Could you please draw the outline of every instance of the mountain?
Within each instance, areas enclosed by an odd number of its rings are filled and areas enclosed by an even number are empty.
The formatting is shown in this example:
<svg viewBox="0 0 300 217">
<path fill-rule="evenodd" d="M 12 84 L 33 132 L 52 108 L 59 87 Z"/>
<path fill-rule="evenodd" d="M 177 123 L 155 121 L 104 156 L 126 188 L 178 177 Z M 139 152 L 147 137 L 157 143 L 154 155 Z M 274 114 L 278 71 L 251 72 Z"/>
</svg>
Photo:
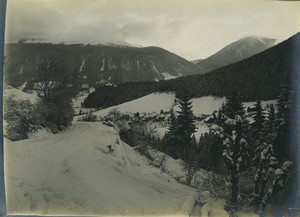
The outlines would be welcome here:
<svg viewBox="0 0 300 217">
<path fill-rule="evenodd" d="M 232 43 L 228 45 L 216 53 L 209 57 L 203 60 L 199 60 L 191 61 L 194 63 L 205 68 L 209 71 L 228 65 L 232 63 L 240 61 L 261 52 L 275 45 L 277 40 L 268 38 L 263 38 L 251 36 L 252 37 L 246 37 Z"/>
<path fill-rule="evenodd" d="M 62 74 L 63 80 L 70 80 L 68 85 L 72 85 L 72 77 L 80 77 L 80 81 L 84 85 L 95 87 L 105 84 L 113 84 L 130 81 L 150 80 L 155 81 L 179 77 L 192 74 L 203 73 L 204 71 L 201 66 L 198 66 L 168 51 L 158 47 L 145 47 L 145 48 L 125 46 L 118 46 L 110 44 L 106 45 L 59 44 L 41 43 L 23 43 L 18 43 L 6 44 L 5 55 L 5 73 L 6 82 L 13 87 L 17 87 L 28 81 L 37 80 L 37 74 L 35 69 L 37 56 L 52 57 L 63 69 Z M 29 81 L 28 85 L 34 83 Z"/>
<path fill-rule="evenodd" d="M 264 51 L 241 61 L 224 67 L 219 68 L 203 75 L 193 75 L 182 77 L 176 79 L 157 82 L 138 82 L 121 84 L 116 87 L 105 87 L 99 88 L 87 97 L 84 104 L 87 107 L 107 107 L 136 99 L 157 91 L 174 91 L 177 95 L 187 94 L 192 98 L 212 95 L 216 97 L 221 97 L 230 95 L 235 88 L 239 91 L 244 101 L 254 101 L 258 99 L 265 100 L 271 100 L 277 98 L 283 85 L 292 85 L 294 88 L 300 86 L 299 79 L 299 65 L 298 61 L 300 58 L 300 33 L 297 34 L 279 44 Z"/>
</svg>

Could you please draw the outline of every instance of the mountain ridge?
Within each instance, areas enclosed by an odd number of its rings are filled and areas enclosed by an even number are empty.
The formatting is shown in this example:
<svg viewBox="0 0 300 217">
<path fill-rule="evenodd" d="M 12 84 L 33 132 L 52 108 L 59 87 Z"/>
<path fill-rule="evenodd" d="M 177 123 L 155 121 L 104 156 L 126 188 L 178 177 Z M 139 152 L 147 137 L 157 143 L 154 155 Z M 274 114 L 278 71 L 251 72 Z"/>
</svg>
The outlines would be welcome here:
<svg viewBox="0 0 300 217">
<path fill-rule="evenodd" d="M 240 39 L 229 44 L 207 58 L 200 61 L 194 61 L 192 62 L 205 68 L 209 71 L 240 61 L 261 52 L 275 45 L 276 45 L 277 39 L 266 38 L 254 36 L 248 36 Z"/>
<path fill-rule="evenodd" d="M 299 78 L 299 65 L 298 61 L 300 58 L 300 33 L 297 33 L 288 39 L 262 52 L 236 63 L 231 64 L 214 70 L 208 73 L 201 75 L 191 75 L 167 81 L 140 83 L 142 82 L 136 82 L 129 84 L 121 84 L 116 87 L 107 87 L 99 88 L 94 92 L 88 96 L 84 103 L 85 107 L 93 107 L 102 108 L 129 101 L 154 92 L 166 92 L 171 91 L 176 92 L 177 97 L 186 93 L 189 97 L 194 98 L 211 95 L 215 97 L 221 97 L 230 95 L 236 88 L 244 101 L 267 100 L 273 100 L 277 98 L 283 85 L 290 85 L 292 80 L 295 84 L 292 86 L 300 87 Z"/>
<path fill-rule="evenodd" d="M 81 78 L 82 82 L 92 87 L 96 87 L 108 83 L 113 84 L 131 81 L 148 80 L 157 81 L 167 79 L 166 77 L 176 77 L 204 72 L 201 66 L 197 66 L 191 63 L 187 60 L 162 48 L 152 46 L 148 47 L 125 47 L 106 45 L 90 45 L 74 44 L 70 45 L 60 44 L 38 43 L 12 43 L 6 44 L 5 55 L 6 58 L 5 65 L 6 78 L 9 85 L 16 87 L 21 85 L 25 82 L 37 78 L 35 70 L 35 59 L 38 56 L 52 56 L 58 64 L 64 66 L 66 75 L 72 76 L 77 73 Z"/>
</svg>

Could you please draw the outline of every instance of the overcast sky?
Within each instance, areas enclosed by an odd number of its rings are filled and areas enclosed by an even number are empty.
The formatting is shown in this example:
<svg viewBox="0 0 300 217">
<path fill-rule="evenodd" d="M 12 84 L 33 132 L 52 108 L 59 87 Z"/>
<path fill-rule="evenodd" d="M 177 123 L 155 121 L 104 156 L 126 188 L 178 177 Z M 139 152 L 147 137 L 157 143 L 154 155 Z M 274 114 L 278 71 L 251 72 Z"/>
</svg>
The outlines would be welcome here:
<svg viewBox="0 0 300 217">
<path fill-rule="evenodd" d="M 256 36 L 274 38 L 283 40 L 300 31 L 300 19 L 298 14 L 300 10 L 300 1 L 245 0 L 113 0 L 7 0 L 6 41 L 10 42 L 17 41 L 22 38 L 36 38 L 51 41 L 68 41 L 100 43 L 125 41 L 129 43 L 147 46 L 152 45 L 162 47 L 189 60 L 205 58 L 232 42 L 246 36 Z"/>
</svg>

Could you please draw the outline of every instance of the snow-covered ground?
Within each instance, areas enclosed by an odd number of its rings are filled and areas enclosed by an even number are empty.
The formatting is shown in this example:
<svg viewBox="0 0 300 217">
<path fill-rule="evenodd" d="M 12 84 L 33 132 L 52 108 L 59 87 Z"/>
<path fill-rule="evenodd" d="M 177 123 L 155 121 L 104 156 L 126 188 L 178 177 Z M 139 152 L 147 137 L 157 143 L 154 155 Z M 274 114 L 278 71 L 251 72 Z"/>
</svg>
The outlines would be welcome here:
<svg viewBox="0 0 300 217">
<path fill-rule="evenodd" d="M 95 114 L 99 116 L 104 116 L 108 114 L 110 110 L 116 109 L 122 113 L 133 113 L 137 112 L 142 113 L 148 113 L 155 112 L 159 113 L 161 110 L 169 112 L 172 107 L 175 111 L 179 111 L 179 106 L 175 104 L 174 100 L 175 100 L 175 93 L 153 93 L 148 95 L 129 102 L 98 111 Z M 221 106 L 224 101 L 225 103 L 225 98 L 215 98 L 211 96 L 197 98 L 191 99 L 193 106 L 193 110 L 195 115 L 206 114 L 212 114 L 213 111 L 218 110 Z"/>
<path fill-rule="evenodd" d="M 3 92 L 4 98 L 11 97 L 12 97 L 18 100 L 28 100 L 33 104 L 37 102 L 39 97 L 38 97 L 36 92 L 32 93 L 30 93 L 24 92 L 18 89 L 6 85 L 4 88 L 4 94 Z"/>
<path fill-rule="evenodd" d="M 151 162 L 131 147 L 120 140 L 117 130 L 98 122 L 78 122 L 74 121 L 71 130 L 54 135 L 44 130 L 27 140 L 12 142 L 5 140 L 4 145 L 6 190 L 7 196 L 8 214 L 53 215 L 124 215 L 128 216 L 133 215 L 156 215 L 209 216 L 229 216 L 223 209 L 224 201 L 209 199 L 203 207 L 193 207 L 197 196 L 196 190 L 179 183 L 175 180 L 185 181 L 185 173 L 181 160 L 177 160 L 167 157 L 164 166 L 164 172 L 157 167 L 163 154 L 153 149 L 148 152 L 156 158 L 157 162 Z M 102 118 L 114 109 L 122 113 L 160 113 L 161 109 L 168 112 L 172 107 L 175 111 L 180 109 L 175 103 L 175 94 L 169 93 L 154 93 L 138 99 L 102 110 L 93 113 Z M 192 99 L 194 115 L 209 114 L 220 108 L 225 99 L 208 96 Z M 6 88 L 6 96 L 10 94 L 22 99 L 29 99 L 32 103 L 36 102 L 38 97 L 13 88 Z M 197 121 L 197 131 L 195 135 L 197 139 L 209 130 L 203 121 Z M 81 109 L 81 103 L 87 95 L 81 95 L 73 101 L 73 106 L 77 109 Z M 155 131 L 158 135 L 162 135 L 168 130 L 166 125 L 156 125 Z M 255 102 L 245 102 L 245 107 L 253 107 Z M 197 177 L 203 179 L 204 172 L 198 171 Z M 263 106 L 270 103 L 276 103 L 276 101 L 262 101 Z"/>
<path fill-rule="evenodd" d="M 80 110 L 85 113 L 89 112 L 90 110 L 94 110 L 96 109 L 84 108 L 83 109 L 82 104 L 88 95 L 89 94 L 83 94 L 81 95 L 80 95 L 73 99 L 72 101 L 75 114 L 76 115 L 78 115 L 80 111 Z"/>
<path fill-rule="evenodd" d="M 63 214 L 71 215 L 168 215 L 181 214 L 187 216 L 191 210 L 195 201 L 195 190 L 184 185 L 178 183 L 170 175 L 161 172 L 159 168 L 151 166 L 147 160 L 132 148 L 120 140 L 117 132 L 114 128 L 103 125 L 98 122 L 91 123 L 79 122 L 73 125 L 69 131 L 56 134 L 46 133 L 37 138 L 12 142 L 5 140 L 4 148 L 5 154 L 5 172 L 8 212 L 10 214 L 53 215 Z M 169 159 L 167 169 L 176 171 L 180 170 L 178 161 Z"/>
<path fill-rule="evenodd" d="M 174 101 L 175 99 L 175 93 L 153 93 L 146 96 L 115 106 L 104 109 L 96 112 L 95 114 L 98 116 L 104 116 L 108 114 L 111 110 L 115 109 L 122 113 L 133 113 L 137 112 L 142 113 L 149 113 L 154 112 L 158 113 L 162 110 L 165 111 L 169 111 L 172 107 L 176 112 L 180 109 L 178 103 L 176 106 Z M 206 97 L 195 98 L 191 99 L 193 107 L 193 111 L 194 115 L 207 114 L 205 115 L 211 114 L 219 109 L 225 101 L 225 97 L 219 98 L 211 96 L 204 96 Z M 262 105 L 265 107 L 266 105 L 271 103 L 276 104 L 277 100 L 271 100 L 267 101 L 262 101 Z M 245 108 L 252 107 L 254 106 L 255 102 L 244 102 Z"/>
<path fill-rule="evenodd" d="M 129 102 L 124 103 L 116 106 L 111 107 L 98 111 L 94 113 L 98 116 L 104 116 L 108 114 L 111 111 L 115 109 L 120 112 L 123 113 L 133 113 L 137 112 L 142 113 L 148 113 L 155 112 L 159 113 L 161 110 L 166 111 L 168 111 L 174 106 L 175 94 L 169 93 L 154 93 L 148 95 Z"/>
<path fill-rule="evenodd" d="M 213 112 L 217 110 L 221 107 L 223 102 L 225 102 L 225 98 L 217 98 L 210 96 L 204 96 L 206 97 L 195 98 L 191 99 L 191 100 L 193 107 L 193 111 L 194 115 L 208 114 L 212 114 Z M 180 110 L 180 109 L 178 105 L 173 109 L 176 111 Z"/>
<path fill-rule="evenodd" d="M 164 72 L 160 74 L 164 75 L 163 76 L 165 81 L 166 80 L 174 79 L 181 76 L 183 75 L 181 75 L 176 76 L 169 74 L 171 73 L 165 72 Z"/>
<path fill-rule="evenodd" d="M 175 103 L 175 93 L 153 93 L 146 96 L 115 106 L 110 107 L 105 109 L 94 112 L 97 117 L 103 117 L 107 115 L 112 111 L 115 110 L 121 113 L 126 114 L 130 113 L 133 114 L 137 112 L 142 113 L 155 113 L 159 114 L 161 110 L 165 111 L 169 111 L 173 108 L 175 112 L 180 110 L 178 103 Z M 219 109 L 225 101 L 225 97 L 219 98 L 211 96 L 204 96 L 206 97 L 195 98 L 191 99 L 193 107 L 193 112 L 195 116 L 207 115 L 211 114 Z M 205 123 L 201 121 L 196 123 L 197 127 L 195 134 L 197 141 L 201 135 L 209 130 Z M 156 126 L 154 130 L 156 135 L 161 138 L 163 137 L 168 130 L 168 126 L 160 127 L 162 126 Z M 263 108 L 267 106 L 266 105 L 271 103 L 275 104 L 278 102 L 275 100 L 270 100 L 268 101 L 262 101 Z M 255 102 L 244 102 L 245 110 L 249 107 L 254 107 Z M 78 98 L 77 102 L 83 102 L 84 96 Z M 79 104 L 74 104 L 78 109 Z M 76 121 L 79 117 L 75 117 Z"/>
</svg>

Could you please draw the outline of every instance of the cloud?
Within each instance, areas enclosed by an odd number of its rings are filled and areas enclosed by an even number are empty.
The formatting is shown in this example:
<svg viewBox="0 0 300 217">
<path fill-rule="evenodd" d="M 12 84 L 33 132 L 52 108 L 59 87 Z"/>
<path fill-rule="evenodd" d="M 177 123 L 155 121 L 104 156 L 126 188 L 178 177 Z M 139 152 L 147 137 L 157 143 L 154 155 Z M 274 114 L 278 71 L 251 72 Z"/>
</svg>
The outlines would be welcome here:
<svg viewBox="0 0 300 217">
<path fill-rule="evenodd" d="M 298 18 L 298 11 L 300 11 L 300 2 L 294 2 L 251 0 L 240 1 L 234 0 L 216 0 L 212 1 L 204 0 L 200 1 L 192 0 L 187 1 L 181 0 L 66 0 L 9 0 L 7 10 L 6 41 L 16 41 L 22 38 L 41 38 L 54 41 L 103 42 L 113 42 L 124 41 L 136 44 L 159 46 L 178 54 L 188 59 L 196 59 L 208 56 L 230 43 L 244 36 L 252 35 L 284 39 L 300 30 L 300 22 Z"/>
</svg>

